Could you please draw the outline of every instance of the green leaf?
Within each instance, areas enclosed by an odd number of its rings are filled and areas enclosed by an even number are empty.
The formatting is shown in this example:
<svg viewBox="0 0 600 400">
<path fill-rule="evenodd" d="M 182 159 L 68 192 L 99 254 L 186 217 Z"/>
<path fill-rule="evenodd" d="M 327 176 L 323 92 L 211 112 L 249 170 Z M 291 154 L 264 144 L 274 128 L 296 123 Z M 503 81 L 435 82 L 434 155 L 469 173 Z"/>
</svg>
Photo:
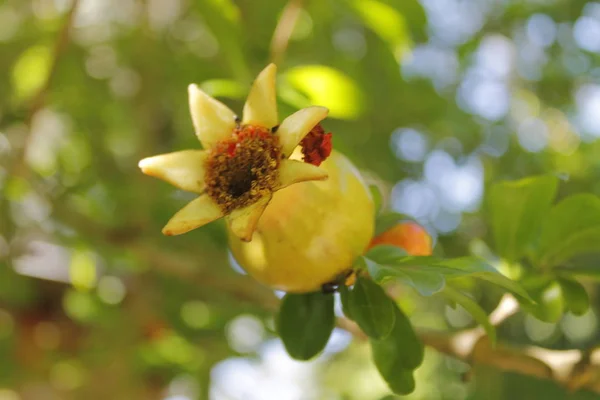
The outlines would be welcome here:
<svg viewBox="0 0 600 400">
<path fill-rule="evenodd" d="M 289 84 L 306 94 L 309 100 L 305 103 L 296 105 L 300 107 L 305 107 L 314 104 L 319 104 L 329 109 L 329 116 L 334 118 L 351 120 L 356 119 L 360 116 L 364 109 L 363 98 L 362 92 L 354 80 L 341 71 L 324 65 L 303 65 L 288 70 L 286 74 L 286 79 Z"/>
<path fill-rule="evenodd" d="M 349 288 L 345 285 L 341 285 L 339 289 L 340 297 L 342 305 L 342 310 L 345 316 L 350 319 L 354 320 L 349 304 L 349 299 L 348 301 L 349 293 Z"/>
<path fill-rule="evenodd" d="M 406 369 L 415 369 L 419 367 L 423 361 L 424 355 L 424 349 L 423 345 L 416 334 L 409 319 L 396 304 L 394 304 L 395 322 L 391 333 L 386 337 L 382 339 L 371 339 L 371 343 L 378 351 L 387 347 L 391 351 L 387 352 L 388 357 L 392 359 L 396 358 L 396 364 L 401 366 Z"/>
<path fill-rule="evenodd" d="M 373 198 L 375 213 L 375 215 L 378 215 L 382 207 L 383 203 L 383 195 L 380 189 L 377 185 L 371 184 L 373 185 L 369 185 L 369 189 L 371 194 Z"/>
<path fill-rule="evenodd" d="M 541 265 L 550 266 L 556 266 L 577 255 L 600 251 L 600 198 L 590 194 L 577 194 L 564 199 L 551 210 L 544 224 L 540 240 L 538 261 Z"/>
<path fill-rule="evenodd" d="M 590 306 L 590 300 L 587 292 L 583 286 L 578 282 L 574 280 L 565 278 L 559 278 L 558 281 L 561 289 L 566 308 L 570 310 L 574 314 L 579 316 L 585 314 L 588 310 Z"/>
<path fill-rule="evenodd" d="M 422 257 L 406 256 L 404 251 L 393 246 L 383 245 L 372 248 L 365 256 L 369 261 L 365 261 L 371 277 L 378 282 L 384 282 L 391 279 L 406 279 L 407 271 L 412 271 L 415 277 L 414 271 L 418 271 L 422 274 L 429 274 L 428 278 L 432 281 L 432 274 L 438 274 L 448 279 L 469 276 L 487 281 L 510 291 L 526 301 L 533 301 L 527 293 L 518 283 L 504 276 L 482 259 L 474 257 L 467 257 L 452 259 L 443 259 L 436 257 L 426 256 Z"/>
<path fill-rule="evenodd" d="M 598 266 L 594 266 L 582 265 L 583 266 L 563 267 L 559 267 L 552 270 L 559 276 L 571 278 L 572 277 L 580 277 L 597 282 L 600 282 L 600 269 Z"/>
<path fill-rule="evenodd" d="M 392 330 L 395 321 L 394 302 L 390 299 L 381 286 L 369 279 L 359 276 L 354 286 L 348 293 L 348 307 L 353 318 L 366 335 L 372 338 L 379 339 L 386 337 Z"/>
<path fill-rule="evenodd" d="M 370 340 L 374 362 L 379 372 L 392 391 L 397 394 L 407 394 L 413 392 L 415 383 L 412 372 L 415 369 L 422 363 L 424 355 L 424 349 L 422 344 L 417 337 L 409 320 L 399 308 L 395 305 L 396 320 L 393 330 L 386 338 L 378 340 L 374 339 Z"/>
<path fill-rule="evenodd" d="M 467 275 L 486 281 L 509 291 L 516 295 L 523 300 L 527 302 L 534 302 L 531 297 L 519 283 L 503 275 L 493 267 L 483 260 L 476 257 L 465 257 L 453 259 L 445 260 L 439 265 L 456 270 L 457 271 L 464 271 L 461 276 Z"/>
<path fill-rule="evenodd" d="M 381 214 L 376 218 L 375 227 L 375 232 L 374 236 L 377 236 L 390 229 L 396 225 L 401 222 L 410 221 L 414 221 L 414 219 L 404 214 L 399 213 L 395 212 L 386 212 Z"/>
<path fill-rule="evenodd" d="M 393 392 L 400 395 L 405 395 L 409 394 L 413 392 L 415 388 L 415 382 L 412 370 L 408 369 L 400 369 L 400 368 L 395 371 L 393 376 L 388 379 L 384 378 L 390 389 Z M 379 373 L 383 376 L 382 372 Z"/>
<path fill-rule="evenodd" d="M 401 61 L 402 58 L 412 46 L 412 41 L 409 34 L 405 17 L 391 6 L 376 0 L 356 0 L 353 2 L 354 8 L 366 27 L 370 28 L 374 32 L 384 41 L 388 44 L 397 61 Z"/>
<path fill-rule="evenodd" d="M 556 193 L 559 178 L 551 175 L 543 175 L 510 182 L 502 182 L 494 184 L 490 190 L 489 201 L 493 234 L 496 252 L 505 259 L 512 261 L 520 259 L 532 244 L 538 233 L 542 222 L 547 216 Z"/>
<path fill-rule="evenodd" d="M 419 0 L 404 0 L 400 1 L 394 0 L 381 0 L 393 7 L 405 17 L 411 31 L 412 36 L 419 41 L 427 39 L 427 18 L 425 10 Z"/>
<path fill-rule="evenodd" d="M 320 353 L 326 345 L 334 327 L 335 320 L 334 311 L 334 299 L 332 295 L 318 292 L 303 294 L 286 294 L 283 299 L 277 321 L 277 329 L 287 351 L 292 358 L 300 360 L 308 360 Z"/>
<path fill-rule="evenodd" d="M 383 283 L 390 280 L 398 280 L 407 285 L 412 287 L 424 296 L 430 296 L 442 290 L 445 284 L 445 280 L 444 276 L 436 272 L 421 270 L 411 267 L 399 268 L 395 268 L 379 264 L 367 258 L 363 258 L 364 262 L 371 277 L 377 282 Z"/>
<path fill-rule="evenodd" d="M 442 274 L 430 271 L 423 271 L 415 269 L 407 269 L 394 271 L 398 280 L 412 287 L 424 296 L 430 296 L 440 291 L 444 288 L 446 281 Z"/>
<path fill-rule="evenodd" d="M 475 320 L 484 328 L 491 343 L 495 346 L 496 340 L 496 331 L 494 326 L 490 322 L 487 314 L 472 298 L 448 285 L 442 293 L 448 300 L 463 307 L 466 311 L 470 313 Z"/>
<path fill-rule="evenodd" d="M 406 260 L 417 258 L 422 259 L 426 259 L 437 260 L 437 257 L 417 257 L 409 256 L 407 252 L 404 249 L 391 245 L 384 244 L 375 246 L 368 250 L 364 257 L 375 262 L 379 264 L 387 264 L 389 263 L 398 264 L 402 263 Z"/>
<path fill-rule="evenodd" d="M 528 288 L 531 295 L 535 301 L 535 304 L 525 304 L 521 303 L 522 308 L 530 313 L 540 320 L 547 322 L 554 323 L 558 321 L 562 317 L 564 310 L 564 301 L 560 285 L 555 281 L 550 282 L 536 287 Z"/>
</svg>

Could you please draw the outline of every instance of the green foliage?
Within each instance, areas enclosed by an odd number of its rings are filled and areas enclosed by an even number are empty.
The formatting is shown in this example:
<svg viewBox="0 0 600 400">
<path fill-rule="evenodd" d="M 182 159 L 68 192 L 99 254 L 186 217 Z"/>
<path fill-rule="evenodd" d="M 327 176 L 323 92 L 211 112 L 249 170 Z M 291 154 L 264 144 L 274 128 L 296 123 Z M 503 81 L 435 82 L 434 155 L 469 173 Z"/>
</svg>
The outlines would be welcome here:
<svg viewBox="0 0 600 400">
<path fill-rule="evenodd" d="M 545 221 L 540 239 L 540 245 L 538 259 L 540 265 L 550 267 L 559 265 L 577 255 L 592 252 L 599 252 L 600 234 L 600 199 L 594 195 L 586 194 L 578 194 L 566 198 L 552 208 Z"/>
<path fill-rule="evenodd" d="M 564 301 L 560 285 L 555 281 L 547 281 L 543 279 L 538 282 L 532 283 L 528 289 L 528 290 L 535 302 L 532 304 L 522 304 L 522 306 L 537 318 L 546 322 L 556 322 L 562 317 L 564 310 Z"/>
<path fill-rule="evenodd" d="M 383 339 L 391 332 L 395 322 L 395 314 L 394 310 L 395 306 L 393 302 L 379 285 L 369 279 L 359 276 L 354 285 L 348 292 L 346 296 L 345 308 L 348 313 L 347 316 L 354 320 L 364 332 L 368 336 L 375 339 Z"/>
<path fill-rule="evenodd" d="M 580 283 L 575 280 L 564 278 L 559 278 L 558 282 L 560 286 L 566 309 L 567 309 L 575 315 L 581 316 L 587 312 L 590 306 L 590 301 L 589 296 L 585 288 Z"/>
<path fill-rule="evenodd" d="M 341 71 L 322 65 L 308 65 L 292 68 L 286 74 L 286 78 L 290 85 L 307 97 L 306 100 L 299 102 L 293 100 L 297 97 L 287 99 L 292 101 L 294 106 L 301 108 L 316 104 L 319 104 L 329 109 L 329 116 L 340 119 L 346 119 L 353 120 L 358 118 L 364 110 L 363 101 L 363 96 L 359 87 L 355 84 L 351 78 Z"/>
<path fill-rule="evenodd" d="M 488 200 L 494 237 L 495 249 L 499 255 L 510 261 L 515 261 L 523 257 L 531 244 L 538 237 L 541 224 L 546 219 L 557 190 L 558 180 L 555 176 L 547 175 L 546 176 L 532 177 L 517 181 L 496 183 L 491 188 Z"/>
<path fill-rule="evenodd" d="M 407 28 L 406 20 L 403 14 L 397 11 L 391 6 L 376 0 L 355 0 L 353 5 L 364 24 L 372 30 L 384 41 L 390 46 L 390 49 L 397 59 L 401 59 L 405 52 L 409 50 L 411 45 Z"/>
<path fill-rule="evenodd" d="M 519 284 L 504 276 L 483 260 L 473 257 L 466 257 L 454 259 L 447 259 L 426 256 L 420 257 L 407 256 L 403 250 L 392 246 L 384 245 L 375 247 L 365 254 L 364 262 L 370 274 L 376 282 L 382 282 L 398 279 L 402 280 L 414 287 L 423 294 L 432 294 L 442 289 L 444 280 L 462 277 L 472 277 L 487 281 L 514 293 L 525 301 L 531 300 L 528 294 Z"/>
<path fill-rule="evenodd" d="M 383 195 L 380 189 L 375 185 L 370 185 L 369 187 L 373 200 L 373 202 L 375 206 L 375 215 L 377 215 L 380 213 L 383 203 Z"/>
<path fill-rule="evenodd" d="M 305 294 L 286 294 L 282 300 L 277 321 L 277 331 L 282 340 L 289 355 L 297 360 L 309 360 L 321 352 L 327 344 L 335 323 L 333 308 L 334 304 L 333 295 L 316 292 Z"/>
<path fill-rule="evenodd" d="M 397 394 L 407 394 L 412 392 L 415 387 L 415 383 L 413 375 L 413 370 L 420 366 L 423 361 L 424 354 L 424 350 L 423 346 L 415 334 L 410 322 L 401 310 L 395 305 L 395 322 L 392 332 L 386 337 L 382 339 L 370 339 L 371 348 L 374 362 L 378 370 L 393 392 Z"/>
</svg>

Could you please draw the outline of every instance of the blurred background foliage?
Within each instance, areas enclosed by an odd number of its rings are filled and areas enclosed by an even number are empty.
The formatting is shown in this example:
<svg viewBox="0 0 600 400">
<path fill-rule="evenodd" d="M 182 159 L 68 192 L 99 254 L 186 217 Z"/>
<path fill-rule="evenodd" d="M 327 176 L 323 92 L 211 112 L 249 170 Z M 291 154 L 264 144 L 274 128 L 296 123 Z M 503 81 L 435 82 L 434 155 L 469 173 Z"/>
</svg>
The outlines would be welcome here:
<svg viewBox="0 0 600 400">
<path fill-rule="evenodd" d="M 191 198 L 167 185 L 140 175 L 136 162 L 145 156 L 197 146 L 188 111 L 186 87 L 192 81 L 236 110 L 241 110 L 251 80 L 270 60 L 279 64 L 279 114 L 286 115 L 309 104 L 326 105 L 331 111 L 324 128 L 334 133 L 334 144 L 387 193 L 387 207 L 418 219 L 433 235 L 439 255 L 490 254 L 491 232 L 484 202 L 491 183 L 549 172 L 560 174 L 559 199 L 580 191 L 600 195 L 600 3 L 577 0 L 1 0 L 0 5 L 0 191 L 0 400 L 35 399 L 242 399 L 246 400 L 381 399 L 389 392 L 369 360 L 368 347 L 337 328 L 324 354 L 309 363 L 291 362 L 272 330 L 277 297 L 245 276 L 228 254 L 221 221 L 176 238 L 164 238 L 159 231 L 170 216 Z M 531 399 L 596 398 L 584 390 L 572 395 L 551 382 L 469 365 L 429 349 L 410 399 Z M 566 313 L 556 324 L 519 313 L 499 329 L 499 341 L 542 346 L 559 350 L 592 348 L 599 338 L 595 276 L 584 281 L 593 305 L 582 317 Z M 475 325 L 464 309 L 451 309 L 441 297 L 421 298 L 405 287 L 397 296 L 417 327 L 451 332 Z M 500 294 L 473 286 L 472 293 L 488 312 L 497 304 Z M 581 261 L 594 266 L 596 257 Z"/>
</svg>

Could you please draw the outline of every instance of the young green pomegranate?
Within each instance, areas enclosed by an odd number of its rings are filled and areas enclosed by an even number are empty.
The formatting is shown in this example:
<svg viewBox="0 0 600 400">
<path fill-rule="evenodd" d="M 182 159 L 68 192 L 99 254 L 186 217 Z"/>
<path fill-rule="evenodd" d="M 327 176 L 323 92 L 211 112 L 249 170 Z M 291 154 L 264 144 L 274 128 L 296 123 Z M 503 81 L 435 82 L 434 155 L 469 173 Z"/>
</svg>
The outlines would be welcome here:
<svg viewBox="0 0 600 400">
<path fill-rule="evenodd" d="M 325 284 L 341 279 L 350 268 L 353 260 L 365 250 L 373 234 L 373 203 L 368 189 L 354 166 L 341 153 L 331 152 L 331 135 L 324 132 L 319 123 L 328 115 L 325 107 L 314 106 L 303 109 L 286 118 L 279 124 L 276 99 L 276 66 L 270 63 L 258 76 L 251 87 L 241 120 L 225 105 L 204 93 L 195 84 L 189 87 L 190 109 L 197 137 L 203 145 L 204 150 L 186 150 L 145 158 L 138 163 L 143 173 L 162 179 L 181 189 L 197 193 L 198 197 L 175 214 L 162 230 L 167 235 L 182 234 L 224 217 L 226 221 L 232 252 L 241 265 L 257 280 L 274 288 L 290 292 L 304 292 L 318 290 Z"/>
<path fill-rule="evenodd" d="M 372 238 L 374 227 L 374 205 L 369 191 L 357 170 L 348 159 L 339 152 L 333 151 L 330 157 L 320 165 L 330 177 L 323 182 L 308 182 L 298 183 L 276 193 L 260 219 L 251 242 L 243 242 L 230 232 L 230 247 L 236 259 L 245 270 L 257 280 L 272 287 L 289 292 L 305 292 L 319 290 L 321 286 L 332 281 L 350 269 L 355 258 L 363 253 Z"/>
</svg>

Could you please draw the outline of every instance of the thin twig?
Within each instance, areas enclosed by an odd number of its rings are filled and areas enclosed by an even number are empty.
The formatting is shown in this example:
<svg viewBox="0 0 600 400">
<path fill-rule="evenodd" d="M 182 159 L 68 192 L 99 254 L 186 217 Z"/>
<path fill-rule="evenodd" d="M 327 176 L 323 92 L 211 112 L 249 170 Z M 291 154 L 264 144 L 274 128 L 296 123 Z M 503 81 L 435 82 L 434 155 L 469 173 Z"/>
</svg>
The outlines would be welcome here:
<svg viewBox="0 0 600 400">
<path fill-rule="evenodd" d="M 291 37 L 301 12 L 303 0 L 290 0 L 284 8 L 274 31 L 270 47 L 271 62 L 278 64 L 282 62 Z"/>
<path fill-rule="evenodd" d="M 24 158 L 32 136 L 31 131 L 31 122 L 36 113 L 44 106 L 45 102 L 58 68 L 61 56 L 63 55 L 70 41 L 70 32 L 80 1 L 78 0 L 72 0 L 71 6 L 65 15 L 63 23 L 56 37 L 53 48 L 51 62 L 45 80 L 37 91 L 28 101 L 26 118 L 24 122 L 27 128 L 26 136 L 23 141 L 23 146 L 15 151 L 14 160 L 10 170 L 9 176 L 22 170 L 24 165 Z"/>
<path fill-rule="evenodd" d="M 30 116 L 32 115 L 43 106 L 47 94 L 50 88 L 58 67 L 60 59 L 67 47 L 70 41 L 70 32 L 80 1 L 78 0 L 72 0 L 71 6 L 64 18 L 64 21 L 54 43 L 53 55 L 46 79 L 36 94 L 33 96 L 30 107 Z"/>
</svg>

